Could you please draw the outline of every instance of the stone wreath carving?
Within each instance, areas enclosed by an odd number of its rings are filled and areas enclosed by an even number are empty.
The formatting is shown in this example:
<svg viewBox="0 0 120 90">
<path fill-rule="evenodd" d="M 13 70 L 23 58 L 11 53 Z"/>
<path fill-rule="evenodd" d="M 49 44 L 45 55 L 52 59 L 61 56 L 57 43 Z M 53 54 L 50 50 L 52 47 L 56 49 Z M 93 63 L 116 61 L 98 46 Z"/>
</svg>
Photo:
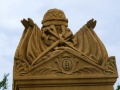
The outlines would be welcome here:
<svg viewBox="0 0 120 90">
<path fill-rule="evenodd" d="M 96 24 L 96 20 L 92 19 L 87 22 L 80 30 L 73 35 L 71 31 L 68 27 L 68 20 L 65 15 L 63 11 L 58 9 L 49 9 L 45 14 L 42 21 L 42 25 L 41 29 L 34 23 L 32 19 L 28 18 L 28 20 L 25 19 L 21 20 L 22 23 L 25 28 L 22 36 L 16 51 L 15 54 L 15 60 L 14 71 L 16 76 L 23 75 L 32 75 L 53 74 L 57 73 L 68 74 L 82 74 L 82 72 L 87 73 L 94 73 L 92 72 L 99 73 L 107 73 L 111 74 L 116 73 L 116 69 L 115 58 L 112 57 L 112 60 L 108 55 L 104 45 L 96 34 L 93 29 L 95 28 Z"/>
</svg>

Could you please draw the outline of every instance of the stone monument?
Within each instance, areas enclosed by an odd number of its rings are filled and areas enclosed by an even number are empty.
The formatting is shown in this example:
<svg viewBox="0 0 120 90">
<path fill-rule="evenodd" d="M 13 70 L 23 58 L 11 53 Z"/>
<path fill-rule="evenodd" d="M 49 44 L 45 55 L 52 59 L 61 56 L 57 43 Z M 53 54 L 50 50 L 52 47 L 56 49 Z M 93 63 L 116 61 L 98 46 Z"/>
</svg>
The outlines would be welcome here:
<svg viewBox="0 0 120 90">
<path fill-rule="evenodd" d="M 42 21 L 42 25 L 41 29 L 34 23 L 32 19 L 28 18 L 28 20 L 25 19 L 21 20 L 22 23 L 25 28 L 15 54 L 14 60 L 13 75 L 13 90 L 113 90 L 113 86 L 118 76 L 115 60 L 115 56 L 108 57 L 107 51 L 106 51 L 105 47 L 99 38 L 93 30 L 96 25 L 96 21 L 93 19 L 89 20 L 80 30 L 73 35 L 71 31 L 68 27 L 68 20 L 65 15 L 63 11 L 58 9 L 49 9 L 45 14 Z"/>
</svg>

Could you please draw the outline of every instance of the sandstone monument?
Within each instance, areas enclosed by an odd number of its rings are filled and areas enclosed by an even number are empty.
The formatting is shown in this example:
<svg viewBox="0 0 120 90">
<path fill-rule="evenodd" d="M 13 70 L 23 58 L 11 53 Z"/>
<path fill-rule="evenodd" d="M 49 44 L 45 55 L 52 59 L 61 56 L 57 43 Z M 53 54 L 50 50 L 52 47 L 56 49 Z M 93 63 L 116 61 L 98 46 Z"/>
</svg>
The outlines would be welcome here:
<svg viewBox="0 0 120 90">
<path fill-rule="evenodd" d="M 41 29 L 34 23 L 32 19 L 28 18 L 28 20 L 24 19 L 21 21 L 23 25 L 25 28 L 22 36 L 16 51 L 14 59 L 13 76 L 13 90 L 113 90 L 113 86 L 118 76 L 115 60 L 115 56 L 109 57 L 108 55 L 104 45 L 103 44 L 99 38 L 93 30 L 96 25 L 96 21 L 93 19 L 89 20 L 80 30 L 73 35 L 71 31 L 68 27 L 68 20 L 65 15 L 63 11 L 58 9 L 49 9 L 45 14 L 42 21 L 42 25 Z"/>
</svg>

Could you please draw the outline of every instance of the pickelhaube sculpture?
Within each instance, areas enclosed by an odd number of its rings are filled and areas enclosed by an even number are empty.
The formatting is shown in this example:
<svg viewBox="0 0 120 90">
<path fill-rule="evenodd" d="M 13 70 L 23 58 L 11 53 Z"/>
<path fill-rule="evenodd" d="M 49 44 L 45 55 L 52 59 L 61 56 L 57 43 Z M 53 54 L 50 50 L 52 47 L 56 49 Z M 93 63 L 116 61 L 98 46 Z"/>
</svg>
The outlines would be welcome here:
<svg viewBox="0 0 120 90">
<path fill-rule="evenodd" d="M 54 90 L 61 90 L 65 89 L 70 90 L 97 90 L 95 89 L 102 90 L 113 90 L 113 84 L 115 83 L 117 76 L 118 78 L 115 60 L 115 56 L 109 57 L 104 45 L 96 34 L 93 29 L 95 28 L 96 24 L 96 20 L 92 19 L 87 22 L 80 30 L 73 35 L 71 31 L 68 27 L 68 20 L 65 15 L 63 11 L 58 9 L 49 9 L 45 14 L 42 21 L 42 25 L 41 29 L 34 23 L 32 19 L 28 18 L 28 20 L 25 19 L 21 20 L 22 23 L 25 28 L 19 44 L 16 51 L 14 59 L 14 67 L 13 86 L 13 90 Z"/>
</svg>

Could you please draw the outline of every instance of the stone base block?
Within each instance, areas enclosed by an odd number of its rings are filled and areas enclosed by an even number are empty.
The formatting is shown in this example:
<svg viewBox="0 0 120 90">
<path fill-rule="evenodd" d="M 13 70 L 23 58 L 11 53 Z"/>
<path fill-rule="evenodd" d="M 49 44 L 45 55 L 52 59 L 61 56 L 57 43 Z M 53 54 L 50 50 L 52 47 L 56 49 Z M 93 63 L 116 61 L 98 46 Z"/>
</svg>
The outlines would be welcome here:
<svg viewBox="0 0 120 90">
<path fill-rule="evenodd" d="M 14 84 L 13 84 L 15 88 L 12 90 L 114 90 L 113 87 L 115 80 L 116 82 L 116 77 L 100 77 L 102 76 L 98 77 L 96 74 L 96 76 L 88 77 L 83 76 L 82 78 L 82 76 L 78 77 L 80 76 L 72 77 L 67 76 L 61 77 L 63 76 L 59 77 L 52 76 L 50 77 L 26 77 L 22 78 L 20 77 L 16 77 L 14 80 Z"/>
</svg>

